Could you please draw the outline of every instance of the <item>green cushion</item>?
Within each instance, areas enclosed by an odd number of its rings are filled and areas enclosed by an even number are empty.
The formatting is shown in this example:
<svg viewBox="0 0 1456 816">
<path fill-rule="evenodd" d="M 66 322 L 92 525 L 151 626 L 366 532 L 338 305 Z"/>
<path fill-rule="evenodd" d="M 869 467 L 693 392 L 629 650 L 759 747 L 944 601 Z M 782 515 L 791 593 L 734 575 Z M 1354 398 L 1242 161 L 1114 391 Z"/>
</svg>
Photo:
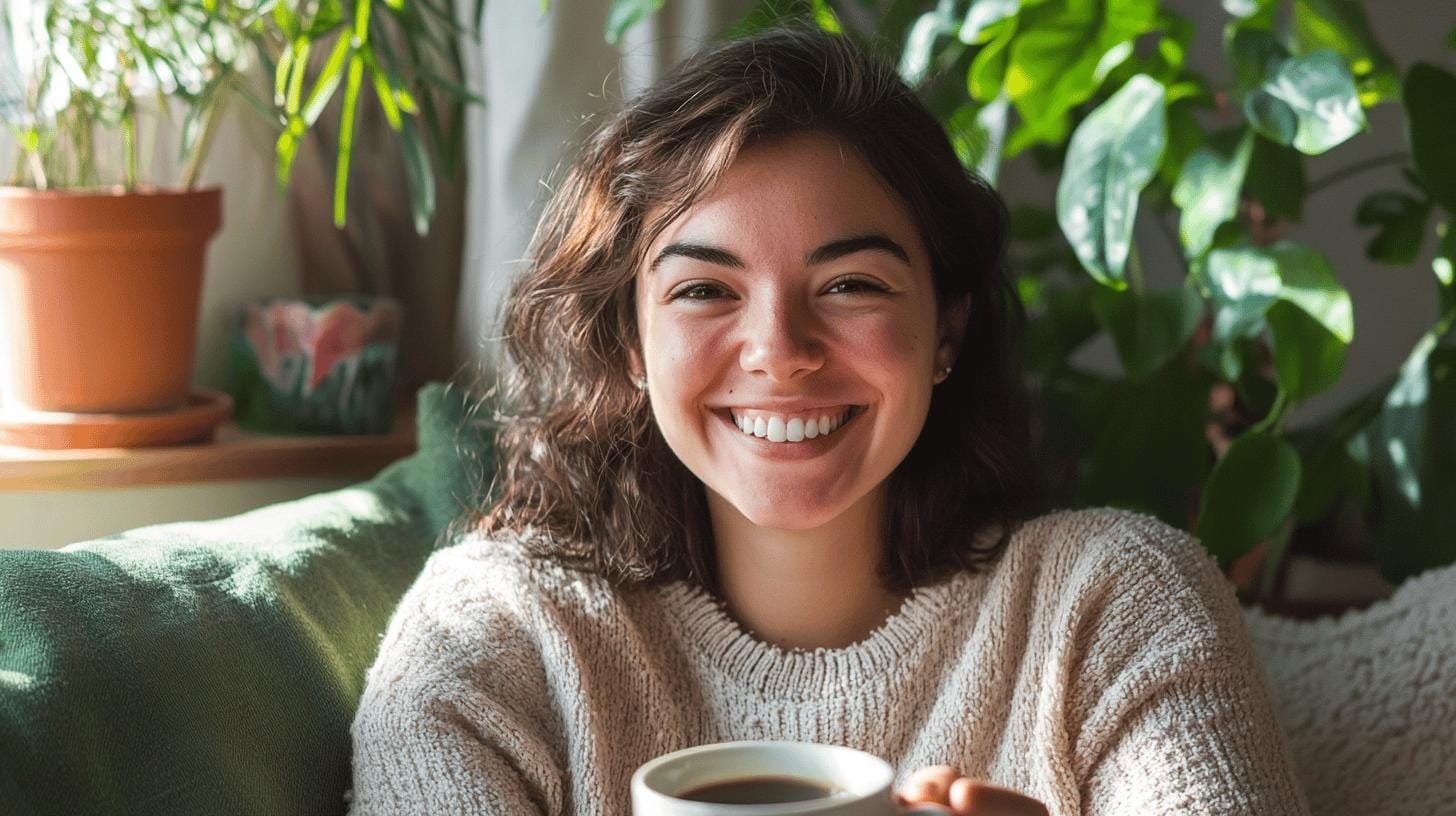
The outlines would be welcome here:
<svg viewBox="0 0 1456 816">
<path fill-rule="evenodd" d="M 104 813 L 341 814 L 350 777 L 350 725 L 368 668 L 393 608 L 459 510 L 476 500 L 489 458 L 488 440 L 461 421 L 467 404 L 460 391 L 434 383 L 419 393 L 419 450 L 364 484 L 211 522 L 158 525 L 56 551 L 0 550 L 0 814 Z"/>
</svg>

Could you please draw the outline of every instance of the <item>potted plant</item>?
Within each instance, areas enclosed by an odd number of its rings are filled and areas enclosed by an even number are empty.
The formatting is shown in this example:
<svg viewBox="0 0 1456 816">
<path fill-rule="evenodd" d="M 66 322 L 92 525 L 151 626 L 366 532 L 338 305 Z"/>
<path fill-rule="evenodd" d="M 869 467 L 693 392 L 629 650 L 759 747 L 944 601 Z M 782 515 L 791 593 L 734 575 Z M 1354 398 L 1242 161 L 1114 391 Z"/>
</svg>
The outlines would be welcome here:
<svg viewBox="0 0 1456 816">
<path fill-rule="evenodd" d="M 995 183 L 1002 165 L 1015 161 L 1054 181 L 1055 204 L 1013 210 L 1011 268 L 1032 322 L 1024 351 L 1029 384 L 1038 401 L 1037 440 L 1059 506 L 1114 505 L 1139 509 L 1198 535 L 1248 601 L 1274 602 L 1284 563 L 1295 548 L 1364 559 L 1392 584 L 1456 559 L 1451 530 L 1456 521 L 1456 364 L 1456 74 L 1428 61 L 1401 71 L 1376 38 L 1359 3 L 1336 0 L 1224 0 L 1207 11 L 1222 16 L 1226 81 L 1213 81 L 1187 64 L 1195 23 L 1158 0 L 1091 3 L 997 1 L 860 3 L 849 0 L 764 0 L 729 36 L 793 17 L 897 50 L 901 75 L 940 118 L 965 165 Z M 1303 220 L 1305 201 L 1328 184 L 1383 166 L 1405 170 L 1398 188 L 1371 190 L 1351 219 L 1374 230 L 1366 255 L 1380 263 L 1409 266 L 1433 243 L 1436 249 L 1430 289 L 1439 316 L 1398 370 L 1321 422 L 1298 430 L 1287 427 L 1290 408 L 1332 387 L 1341 375 L 1356 325 L 1350 296 L 1333 273 L 1342 259 L 1287 239 L 1288 227 Z M 1374 106 L 1395 107 L 1406 121 L 1406 150 L 1352 161 L 1330 175 L 1306 181 L 1307 157 L 1344 154 Z M 1171 250 L 1182 285 L 1157 289 L 1138 254 L 1133 227 Z M 1072 357 L 1098 334 L 1111 339 L 1124 372 L 1119 377 L 1079 366 Z M 618 0 L 608 21 L 608 40 L 661 4 Z M 1443 43 L 1456 50 L 1456 31 L 1442 32 Z"/>
<path fill-rule="evenodd" d="M 158 2 L 46 0 L 32 4 L 12 4 L 9 17 L 0 16 L 0 114 L 21 147 L 18 160 L 0 194 L 0 300 L 10 304 L 0 345 L 0 396 L 27 409 L 57 412 L 136 412 L 178 407 L 188 395 L 205 247 L 221 223 L 220 190 L 196 186 L 219 118 L 235 100 L 260 113 L 277 128 L 278 185 L 284 188 L 299 144 L 326 109 L 339 111 L 334 220 L 342 226 L 356 114 L 363 94 L 371 89 L 406 157 L 417 230 L 426 231 L 434 210 L 432 152 L 453 162 L 457 134 L 441 126 L 438 108 L 475 99 L 461 84 L 457 35 L 463 31 L 437 2 L 332 0 L 239 2 L 231 0 L 162 0 Z M 149 178 L 140 156 L 139 132 L 150 115 L 180 123 L 181 178 Z M 273 78 L 272 94 L 252 87 L 257 72 Z"/>
</svg>

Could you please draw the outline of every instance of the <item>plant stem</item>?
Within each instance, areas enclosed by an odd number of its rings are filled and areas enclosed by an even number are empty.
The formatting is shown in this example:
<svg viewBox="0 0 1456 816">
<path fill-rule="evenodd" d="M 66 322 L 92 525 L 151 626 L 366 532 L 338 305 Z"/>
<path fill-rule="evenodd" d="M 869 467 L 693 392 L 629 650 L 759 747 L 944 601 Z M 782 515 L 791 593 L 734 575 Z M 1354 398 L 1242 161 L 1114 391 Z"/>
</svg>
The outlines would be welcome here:
<svg viewBox="0 0 1456 816">
<path fill-rule="evenodd" d="M 1332 172 L 1324 177 L 1309 184 L 1306 189 L 1306 197 L 1311 195 L 1344 179 L 1374 168 L 1391 164 L 1403 163 L 1410 158 L 1407 152 L 1397 152 L 1368 158 Z"/>
<path fill-rule="evenodd" d="M 135 104 L 128 104 L 122 125 L 123 147 L 125 156 L 124 179 L 124 187 L 129 192 L 135 190 L 138 182 L 139 149 L 138 144 L 138 119 Z"/>
<path fill-rule="evenodd" d="M 1272 430 L 1277 431 L 1281 423 L 1288 404 L 1287 394 L 1283 387 L 1277 387 L 1275 400 L 1268 414 L 1247 432 L 1254 433 L 1268 432 Z"/>
<path fill-rule="evenodd" d="M 203 131 L 198 138 L 185 168 L 182 182 L 183 190 L 192 190 L 196 184 L 206 155 L 210 148 L 221 113 L 225 106 L 227 95 L 224 91 L 212 95 L 213 102 L 204 115 Z"/>
<path fill-rule="evenodd" d="M 1144 284 L 1142 268 L 1140 257 L 1136 244 L 1130 244 L 1127 266 L 1129 280 L 1134 293 L 1140 296 L 1144 293 Z"/>
<path fill-rule="evenodd" d="M 1294 516 L 1292 512 L 1269 543 L 1258 582 L 1258 599 L 1267 600 L 1277 588 L 1278 581 L 1294 528 Z"/>
</svg>

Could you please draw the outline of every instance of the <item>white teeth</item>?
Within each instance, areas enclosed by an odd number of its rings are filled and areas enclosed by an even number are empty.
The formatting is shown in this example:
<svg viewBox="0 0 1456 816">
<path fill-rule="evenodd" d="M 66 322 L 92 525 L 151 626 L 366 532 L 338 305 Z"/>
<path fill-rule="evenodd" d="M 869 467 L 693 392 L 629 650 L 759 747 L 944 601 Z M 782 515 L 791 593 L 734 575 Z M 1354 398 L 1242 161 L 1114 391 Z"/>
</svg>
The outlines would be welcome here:
<svg viewBox="0 0 1456 816">
<path fill-rule="evenodd" d="M 784 420 L 779 417 L 773 417 L 768 420 L 767 429 L 767 439 L 772 442 L 782 442 L 786 440 L 786 428 Z"/>
<path fill-rule="evenodd" d="M 758 416 L 751 419 L 730 414 L 732 421 L 743 433 L 765 439 L 773 443 L 798 442 L 832 434 L 858 411 L 852 407 L 833 417 L 825 413 L 816 418 L 803 419 L 798 417 L 787 420 L 777 416 Z"/>
</svg>

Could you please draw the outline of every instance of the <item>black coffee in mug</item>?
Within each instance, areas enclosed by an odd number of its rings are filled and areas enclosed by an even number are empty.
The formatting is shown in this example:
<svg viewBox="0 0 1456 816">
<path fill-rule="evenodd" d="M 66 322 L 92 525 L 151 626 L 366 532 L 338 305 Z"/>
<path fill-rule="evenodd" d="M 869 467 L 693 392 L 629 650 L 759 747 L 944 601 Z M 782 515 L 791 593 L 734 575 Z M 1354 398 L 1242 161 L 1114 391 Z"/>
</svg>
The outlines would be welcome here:
<svg viewBox="0 0 1456 816">
<path fill-rule="evenodd" d="M 840 792 L 839 788 L 829 783 L 803 777 L 762 775 L 735 778 L 706 784 L 675 794 L 676 798 L 693 801 L 721 804 L 774 804 L 806 801 L 828 797 Z"/>
</svg>

